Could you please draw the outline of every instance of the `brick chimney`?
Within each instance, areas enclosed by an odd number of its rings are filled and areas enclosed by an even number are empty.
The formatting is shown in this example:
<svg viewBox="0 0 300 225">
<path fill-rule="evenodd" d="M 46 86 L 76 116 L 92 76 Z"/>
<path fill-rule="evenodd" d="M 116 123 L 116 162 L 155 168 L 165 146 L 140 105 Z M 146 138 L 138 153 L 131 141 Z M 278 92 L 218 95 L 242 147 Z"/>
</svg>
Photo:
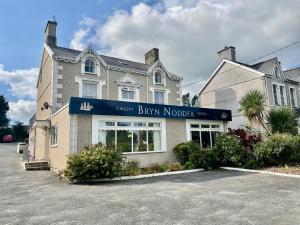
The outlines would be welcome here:
<svg viewBox="0 0 300 225">
<path fill-rule="evenodd" d="M 45 38 L 45 43 L 52 47 L 55 47 L 56 45 L 56 29 L 57 23 L 54 19 L 54 21 L 48 21 L 44 32 Z"/>
<path fill-rule="evenodd" d="M 222 59 L 227 59 L 231 61 L 236 61 L 236 56 L 235 47 L 231 46 L 227 47 L 226 45 L 224 48 L 225 49 L 220 50 L 218 53 L 220 61 L 224 60 Z"/>
<path fill-rule="evenodd" d="M 145 54 L 145 64 L 149 65 L 150 66 L 154 64 L 158 59 L 159 61 L 159 49 L 155 48 L 152 49 Z"/>
</svg>

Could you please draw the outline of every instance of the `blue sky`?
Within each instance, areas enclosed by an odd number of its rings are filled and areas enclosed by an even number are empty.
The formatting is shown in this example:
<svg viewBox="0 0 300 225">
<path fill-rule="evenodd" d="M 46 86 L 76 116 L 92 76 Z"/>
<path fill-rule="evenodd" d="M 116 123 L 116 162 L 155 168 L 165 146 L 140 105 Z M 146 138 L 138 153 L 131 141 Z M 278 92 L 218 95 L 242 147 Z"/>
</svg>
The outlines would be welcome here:
<svg viewBox="0 0 300 225">
<path fill-rule="evenodd" d="M 36 91 L 35 87 L 44 40 L 44 31 L 47 20 L 51 20 L 54 14 L 58 23 L 57 30 L 57 41 L 59 46 L 70 47 L 81 50 L 91 43 L 100 53 L 132 60 L 143 61 L 144 53 L 154 47 L 158 47 L 160 51 L 160 57 L 165 66 L 172 72 L 184 77 L 184 83 L 200 80 L 211 74 L 218 64 L 218 57 L 216 52 L 226 46 L 232 45 L 236 47 L 238 61 L 245 62 L 296 41 L 300 41 L 300 15 L 298 11 L 300 4 L 299 0 L 263 0 L 259 1 L 241 0 L 147 0 L 143 1 L 133 0 L 90 0 L 82 1 L 60 0 L 0 0 L 0 94 L 4 94 L 10 104 L 9 116 L 12 121 L 20 120 L 26 123 L 35 110 Z M 284 69 L 300 66 L 300 44 L 266 58 L 278 57 Z M 183 89 L 194 94 L 200 89 L 204 82 L 200 82 Z"/>
</svg>

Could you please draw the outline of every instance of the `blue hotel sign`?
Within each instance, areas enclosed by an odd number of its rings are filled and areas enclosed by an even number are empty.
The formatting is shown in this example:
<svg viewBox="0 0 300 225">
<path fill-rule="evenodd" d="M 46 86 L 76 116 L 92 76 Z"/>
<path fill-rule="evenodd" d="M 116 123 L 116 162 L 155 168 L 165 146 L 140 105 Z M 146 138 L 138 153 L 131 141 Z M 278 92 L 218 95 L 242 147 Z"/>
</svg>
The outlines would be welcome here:
<svg viewBox="0 0 300 225">
<path fill-rule="evenodd" d="M 118 101 L 94 99 L 85 98 L 71 97 L 69 105 L 69 114 L 94 115 L 104 115 L 121 116 L 144 117 L 168 118 L 173 119 L 190 119 L 213 120 L 218 120 L 231 121 L 232 119 L 231 110 L 212 109 L 206 108 L 188 107 L 171 105 L 167 105 L 153 104 L 132 102 Z"/>
</svg>

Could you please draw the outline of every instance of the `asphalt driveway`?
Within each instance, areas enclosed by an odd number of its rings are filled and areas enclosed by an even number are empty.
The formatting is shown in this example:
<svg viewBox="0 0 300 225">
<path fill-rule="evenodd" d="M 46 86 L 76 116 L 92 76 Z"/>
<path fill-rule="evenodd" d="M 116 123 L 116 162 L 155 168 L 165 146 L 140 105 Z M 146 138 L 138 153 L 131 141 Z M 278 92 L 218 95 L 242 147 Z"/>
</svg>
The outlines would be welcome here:
<svg viewBox="0 0 300 225">
<path fill-rule="evenodd" d="M 50 171 L 23 171 L 16 152 L 16 144 L 0 144 L 0 224 L 17 224 L 28 225 L 35 224 L 39 225 L 50 224 L 64 225 L 69 224 L 100 225 L 111 224 L 184 224 L 188 225 L 197 224 L 213 225 L 242 224 L 276 225 L 300 224 L 300 179 L 281 177 L 259 174 L 248 174 L 237 172 L 221 171 L 213 171 L 201 172 L 185 175 L 178 175 L 134 181 L 125 181 L 95 185 L 69 185 L 59 180 Z"/>
</svg>

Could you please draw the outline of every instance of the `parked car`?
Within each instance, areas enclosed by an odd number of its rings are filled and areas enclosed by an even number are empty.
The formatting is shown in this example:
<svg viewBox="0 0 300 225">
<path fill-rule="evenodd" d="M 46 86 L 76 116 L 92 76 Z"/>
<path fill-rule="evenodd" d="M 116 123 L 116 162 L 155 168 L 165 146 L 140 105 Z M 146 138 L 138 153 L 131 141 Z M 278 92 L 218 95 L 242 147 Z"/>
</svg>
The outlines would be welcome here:
<svg viewBox="0 0 300 225">
<path fill-rule="evenodd" d="M 13 136 L 11 135 L 4 135 L 2 138 L 2 142 L 13 142 L 14 140 Z"/>
</svg>

